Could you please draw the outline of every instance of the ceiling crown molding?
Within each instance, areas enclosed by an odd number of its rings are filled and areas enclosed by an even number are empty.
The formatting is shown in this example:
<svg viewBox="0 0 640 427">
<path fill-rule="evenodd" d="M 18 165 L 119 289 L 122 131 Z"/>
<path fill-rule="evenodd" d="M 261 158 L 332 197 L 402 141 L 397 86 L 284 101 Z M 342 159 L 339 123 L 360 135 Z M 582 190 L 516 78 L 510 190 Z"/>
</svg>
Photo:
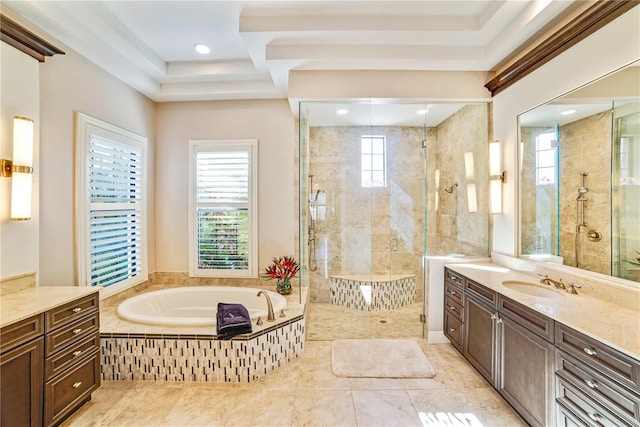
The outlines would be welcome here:
<svg viewBox="0 0 640 427">
<path fill-rule="evenodd" d="M 485 85 L 493 97 L 533 71 L 551 60 L 596 31 L 626 12 L 640 4 L 640 1 L 603 0 L 596 3 L 535 47 L 511 65 L 499 73 Z"/>
<path fill-rule="evenodd" d="M 40 62 L 44 62 L 45 57 L 57 54 L 64 54 L 64 52 L 33 33 L 5 16 L 0 14 L 0 40 L 10 45 L 36 59 Z"/>
</svg>

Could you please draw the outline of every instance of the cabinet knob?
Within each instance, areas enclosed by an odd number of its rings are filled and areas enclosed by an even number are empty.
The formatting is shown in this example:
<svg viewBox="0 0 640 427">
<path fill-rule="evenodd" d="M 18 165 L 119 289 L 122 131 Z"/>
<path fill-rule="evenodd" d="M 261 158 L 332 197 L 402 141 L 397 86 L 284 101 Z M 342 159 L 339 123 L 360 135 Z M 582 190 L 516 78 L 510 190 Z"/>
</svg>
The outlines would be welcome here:
<svg viewBox="0 0 640 427">
<path fill-rule="evenodd" d="M 82 311 L 82 308 L 81 307 L 77 307 L 71 310 L 73 311 L 71 312 L 76 313 L 80 313 L 78 312 Z"/>
<path fill-rule="evenodd" d="M 74 352 L 71 354 L 75 357 L 80 356 L 78 355 L 82 354 L 82 351 L 78 350 Z"/>
<path fill-rule="evenodd" d="M 594 349 L 585 347 L 583 350 L 586 354 L 593 356 L 597 354 L 597 353 Z"/>
<path fill-rule="evenodd" d="M 76 382 L 71 386 L 74 388 L 79 388 L 81 386 L 82 382 L 78 381 L 80 382 Z"/>
<path fill-rule="evenodd" d="M 78 334 L 83 331 L 82 330 L 81 328 L 76 328 L 78 329 L 75 329 L 71 332 L 74 334 Z"/>
<path fill-rule="evenodd" d="M 454 333 L 452 332 L 456 332 L 456 329 L 454 328 L 449 328 L 449 332 Z"/>
<path fill-rule="evenodd" d="M 592 420 L 596 421 L 600 421 L 602 417 L 601 416 L 600 414 L 596 413 L 588 413 L 588 415 Z"/>
<path fill-rule="evenodd" d="M 456 311 L 456 310 L 455 306 L 449 306 L 449 307 L 452 311 Z"/>
<path fill-rule="evenodd" d="M 503 323 L 503 319 L 502 319 L 498 317 L 496 318 L 496 323 L 501 324 Z"/>
<path fill-rule="evenodd" d="M 598 383 L 597 382 L 593 380 L 585 379 L 584 381 L 590 388 L 594 389 L 598 387 Z"/>
<path fill-rule="evenodd" d="M 453 296 L 457 295 L 456 294 L 456 292 L 454 291 L 449 291 L 449 293 Z"/>
<path fill-rule="evenodd" d="M 494 314 L 491 314 L 490 318 L 492 319 L 490 320 L 496 320 L 497 318 L 498 317 Z"/>
</svg>

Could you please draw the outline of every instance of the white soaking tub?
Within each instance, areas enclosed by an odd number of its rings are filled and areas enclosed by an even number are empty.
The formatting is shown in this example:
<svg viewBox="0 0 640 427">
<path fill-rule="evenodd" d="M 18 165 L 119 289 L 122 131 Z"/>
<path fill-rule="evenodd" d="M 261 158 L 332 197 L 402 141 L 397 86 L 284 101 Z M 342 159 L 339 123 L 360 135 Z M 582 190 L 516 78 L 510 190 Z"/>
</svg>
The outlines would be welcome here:
<svg viewBox="0 0 640 427">
<path fill-rule="evenodd" d="M 118 306 L 117 312 L 119 316 L 127 320 L 154 325 L 193 326 L 215 325 L 218 302 L 243 304 L 247 309 L 251 318 L 256 319 L 261 316 L 266 321 L 268 308 L 266 299 L 264 295 L 257 296 L 259 291 L 267 292 L 272 302 L 274 313 L 277 314 L 286 307 L 287 302 L 285 297 L 275 292 L 254 288 L 214 286 L 195 286 L 172 288 L 148 292 L 127 299 Z"/>
</svg>

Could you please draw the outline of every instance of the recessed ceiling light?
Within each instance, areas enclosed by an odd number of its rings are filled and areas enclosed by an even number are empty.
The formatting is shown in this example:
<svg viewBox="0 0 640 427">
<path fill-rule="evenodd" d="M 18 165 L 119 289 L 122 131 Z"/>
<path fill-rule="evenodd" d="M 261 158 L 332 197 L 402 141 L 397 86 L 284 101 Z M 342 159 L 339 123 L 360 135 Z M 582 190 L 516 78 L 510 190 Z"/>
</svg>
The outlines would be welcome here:
<svg viewBox="0 0 640 427">
<path fill-rule="evenodd" d="M 210 53 L 210 49 L 207 45 L 199 43 L 194 45 L 194 49 L 199 53 L 202 54 L 206 54 Z"/>
<path fill-rule="evenodd" d="M 560 113 L 562 115 L 569 115 L 574 113 L 577 111 L 574 109 L 570 109 L 572 110 L 567 110 Z"/>
<path fill-rule="evenodd" d="M 349 113 L 347 109 L 338 109 L 336 112 L 337 114 L 342 115 Z"/>
<path fill-rule="evenodd" d="M 426 115 L 428 111 L 428 109 L 420 109 L 422 110 L 418 110 L 417 113 L 419 115 Z"/>
</svg>

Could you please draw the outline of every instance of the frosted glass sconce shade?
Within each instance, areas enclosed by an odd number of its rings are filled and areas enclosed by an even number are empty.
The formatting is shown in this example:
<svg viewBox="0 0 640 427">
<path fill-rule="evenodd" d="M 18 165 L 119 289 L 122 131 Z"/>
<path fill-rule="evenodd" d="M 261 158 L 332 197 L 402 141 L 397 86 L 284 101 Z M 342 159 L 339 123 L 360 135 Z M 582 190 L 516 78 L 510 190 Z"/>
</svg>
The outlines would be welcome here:
<svg viewBox="0 0 640 427">
<path fill-rule="evenodd" d="M 16 115 L 13 119 L 13 160 L 8 160 L 2 159 L 2 176 L 12 178 L 11 203 L 11 220 L 29 220 L 31 216 L 31 207 L 33 160 L 34 124 L 32 119 Z"/>
<path fill-rule="evenodd" d="M 506 180 L 506 171 L 502 171 L 501 152 L 501 146 L 500 141 L 492 141 L 489 145 L 490 180 L 491 214 L 502 214 L 502 185 Z"/>
</svg>

